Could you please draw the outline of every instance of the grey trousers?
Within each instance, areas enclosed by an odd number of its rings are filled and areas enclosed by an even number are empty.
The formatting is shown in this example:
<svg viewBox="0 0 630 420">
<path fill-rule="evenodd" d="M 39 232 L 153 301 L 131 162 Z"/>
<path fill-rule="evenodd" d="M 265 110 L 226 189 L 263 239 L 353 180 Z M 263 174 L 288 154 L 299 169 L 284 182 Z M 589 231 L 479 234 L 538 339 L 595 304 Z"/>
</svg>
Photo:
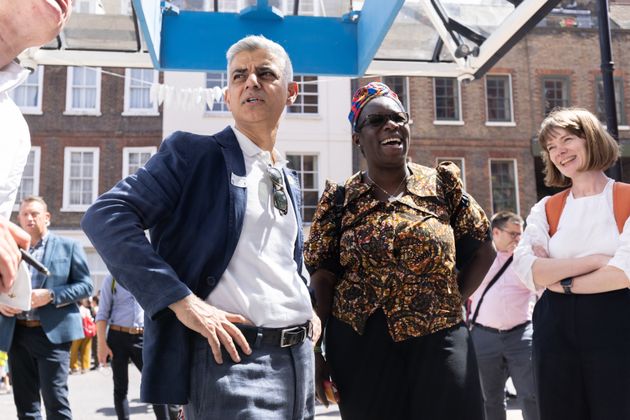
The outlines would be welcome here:
<svg viewBox="0 0 630 420">
<path fill-rule="evenodd" d="M 517 392 L 518 401 L 521 407 L 524 420 L 539 420 L 533 377 L 532 352 L 532 324 L 530 323 L 525 326 L 506 333 L 493 332 L 477 327 L 473 327 L 471 334 L 477 358 L 484 404 L 485 420 L 506 420 L 505 384 L 507 377 L 511 377 Z"/>
<path fill-rule="evenodd" d="M 252 348 L 253 353 L 248 356 L 241 353 L 241 363 L 233 363 L 227 353 L 223 350 L 223 364 L 219 365 L 215 362 L 208 341 L 199 335 L 194 342 L 191 368 L 190 399 L 184 410 L 186 420 L 210 420 L 243 419 L 262 420 L 266 419 L 291 420 L 314 419 L 314 361 L 313 344 L 309 339 L 293 347 L 282 348 L 275 346 L 263 345 L 259 348 Z"/>
</svg>

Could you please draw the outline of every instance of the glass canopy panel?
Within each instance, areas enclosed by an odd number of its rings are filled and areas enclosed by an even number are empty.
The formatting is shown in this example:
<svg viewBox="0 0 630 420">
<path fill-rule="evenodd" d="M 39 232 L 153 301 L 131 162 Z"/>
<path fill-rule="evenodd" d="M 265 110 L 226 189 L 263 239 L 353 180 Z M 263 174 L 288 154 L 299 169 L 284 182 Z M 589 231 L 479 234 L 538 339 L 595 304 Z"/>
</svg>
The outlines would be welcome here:
<svg viewBox="0 0 630 420">
<path fill-rule="evenodd" d="M 133 15 L 131 0 L 74 0 L 72 16 L 63 30 L 61 36 L 44 46 L 43 49 L 57 49 L 74 50 L 136 52 L 139 50 L 138 43 L 140 38 Z M 141 41 L 141 51 L 147 51 L 146 45 Z"/>
<path fill-rule="evenodd" d="M 514 5 L 504 0 L 441 0 L 441 3 L 449 18 L 453 19 L 487 38 L 495 29 L 503 23 L 509 14 L 515 10 Z"/>
<path fill-rule="evenodd" d="M 433 57 L 440 38 L 425 10 L 422 0 L 407 0 L 375 56 L 374 60 L 421 61 L 433 61 Z M 443 0 L 439 2 L 446 19 L 451 19 L 486 38 L 516 9 L 512 4 L 504 0 Z M 446 48 L 442 47 L 438 50 L 440 62 L 449 62 L 454 60 Z M 463 40 L 467 37 L 451 27 L 451 31 L 459 40 Z"/>
<path fill-rule="evenodd" d="M 349 11 L 348 2 L 336 0 L 299 0 L 298 6 L 298 15 L 305 16 L 315 16 L 340 17 Z M 215 0 L 173 0 L 172 4 L 176 6 L 181 10 L 215 12 Z M 257 0 L 217 0 L 217 11 L 224 13 L 237 13 L 246 8 L 257 4 Z M 285 15 L 293 15 L 295 10 L 295 4 L 296 0 L 267 0 L 268 5 L 276 8 Z"/>
<path fill-rule="evenodd" d="M 439 39 L 439 35 L 426 15 L 419 1 L 407 0 L 397 16 L 389 32 L 385 37 L 383 42 L 375 55 L 375 59 L 387 60 L 416 61 L 431 61 L 435 47 Z"/>
</svg>

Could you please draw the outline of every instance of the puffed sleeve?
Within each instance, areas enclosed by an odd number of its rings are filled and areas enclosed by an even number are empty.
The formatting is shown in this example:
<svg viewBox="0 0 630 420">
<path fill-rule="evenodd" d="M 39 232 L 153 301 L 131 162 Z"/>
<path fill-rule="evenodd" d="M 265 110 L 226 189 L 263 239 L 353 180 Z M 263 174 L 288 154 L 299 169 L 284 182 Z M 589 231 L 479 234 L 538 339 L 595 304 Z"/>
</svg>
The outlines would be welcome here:
<svg viewBox="0 0 630 420">
<path fill-rule="evenodd" d="M 314 273 L 317 269 L 325 269 L 336 274 L 341 273 L 341 267 L 339 261 L 339 237 L 341 230 L 342 207 L 343 197 L 338 196 L 344 193 L 344 188 L 333 182 L 327 181 L 324 191 L 317 206 L 310 229 L 309 237 L 305 244 L 304 251 L 305 263 L 310 273 Z"/>
<path fill-rule="evenodd" d="M 533 280 L 532 267 L 537 258 L 534 253 L 533 247 L 538 246 L 543 247 L 548 254 L 549 252 L 548 246 L 550 237 L 548 232 L 549 228 L 545 208 L 545 204 L 549 197 L 545 197 L 533 206 L 526 220 L 526 227 L 519 243 L 514 253 L 513 269 L 521 280 L 530 290 L 535 291 L 536 287 Z"/>
<path fill-rule="evenodd" d="M 458 168 L 453 162 L 443 162 L 437 166 L 438 178 L 443 186 L 445 195 L 451 209 L 451 225 L 454 232 L 456 243 L 456 265 L 459 270 L 466 265 L 482 244 L 490 239 L 489 222 L 484 211 L 474 198 L 464 191 Z"/>
<path fill-rule="evenodd" d="M 608 265 L 618 268 L 623 271 L 628 279 L 630 280 L 630 218 L 628 218 L 624 224 L 624 228 L 620 236 L 620 244 L 613 256 L 613 257 L 608 263 Z"/>
</svg>

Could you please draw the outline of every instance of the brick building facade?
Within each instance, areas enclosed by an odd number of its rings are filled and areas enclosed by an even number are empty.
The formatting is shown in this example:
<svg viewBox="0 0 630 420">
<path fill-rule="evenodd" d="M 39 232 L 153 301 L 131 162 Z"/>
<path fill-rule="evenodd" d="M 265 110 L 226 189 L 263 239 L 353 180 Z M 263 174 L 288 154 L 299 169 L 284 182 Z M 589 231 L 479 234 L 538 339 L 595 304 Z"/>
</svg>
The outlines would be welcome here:
<svg viewBox="0 0 630 420">
<path fill-rule="evenodd" d="M 22 108 L 30 128 L 32 149 L 24 176 L 29 181 L 28 186 L 23 179 L 18 198 L 31 194 L 40 195 L 47 201 L 51 215 L 51 231 L 79 240 L 85 247 L 93 277 L 97 285 L 106 273 L 106 269 L 80 229 L 79 223 L 85 209 L 96 197 L 109 189 L 126 174 L 133 171 L 158 149 L 162 139 L 162 117 L 157 108 L 148 102 L 150 85 L 147 76 L 157 78 L 157 72 L 137 70 L 133 73 L 122 68 L 87 69 L 62 66 L 40 66 L 30 79 L 12 94 Z"/>
<path fill-rule="evenodd" d="M 414 162 L 430 166 L 443 159 L 455 160 L 462 168 L 465 186 L 489 214 L 502 209 L 513 209 L 525 217 L 535 202 L 552 191 L 544 186 L 542 180 L 542 164 L 535 139 L 538 128 L 548 110 L 554 105 L 583 107 L 603 115 L 603 102 L 601 84 L 599 37 L 595 17 L 591 14 L 586 27 L 579 27 L 571 12 L 565 10 L 550 16 L 518 43 L 482 78 L 471 82 L 440 79 L 424 77 L 385 77 L 385 82 L 401 85 L 413 122 L 411 128 L 412 138 L 410 156 Z M 619 126 L 619 137 L 622 145 L 630 142 L 630 114 L 626 105 L 630 99 L 630 54 L 626 51 L 630 41 L 630 26 L 623 28 L 616 24 L 612 15 L 612 41 Z M 505 95 L 498 98 L 505 115 L 495 116 L 497 100 L 497 81 L 505 86 Z M 622 162 L 625 167 L 624 181 L 630 180 L 630 148 L 626 147 Z M 355 149 L 355 170 L 362 165 Z M 443 85 L 453 82 L 452 89 L 445 89 Z M 622 12 L 628 13 L 630 6 L 622 6 Z"/>
</svg>

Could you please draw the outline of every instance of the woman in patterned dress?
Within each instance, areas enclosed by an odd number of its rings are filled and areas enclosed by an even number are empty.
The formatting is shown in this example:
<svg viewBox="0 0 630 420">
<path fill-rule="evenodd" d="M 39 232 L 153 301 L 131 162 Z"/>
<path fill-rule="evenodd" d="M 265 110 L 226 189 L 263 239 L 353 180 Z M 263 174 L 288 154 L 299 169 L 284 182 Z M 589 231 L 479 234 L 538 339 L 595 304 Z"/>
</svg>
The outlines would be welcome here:
<svg viewBox="0 0 630 420">
<path fill-rule="evenodd" d="M 341 417 L 345 419 L 380 419 L 483 420 L 482 400 L 475 357 L 468 331 L 462 320 L 462 302 L 476 287 L 493 261 L 494 253 L 489 236 L 489 224 L 484 212 L 474 199 L 463 190 L 458 168 L 452 163 L 439 164 L 435 169 L 409 163 L 407 158 L 410 136 L 408 115 L 394 92 L 382 83 L 369 83 L 355 93 L 349 118 L 353 128 L 353 141 L 360 149 L 367 162 L 367 171 L 355 174 L 342 185 L 328 183 L 318 205 L 305 249 L 305 257 L 316 293 L 318 315 L 326 325 L 325 342 L 316 347 L 316 384 L 318 398 L 328 405 L 324 387 L 325 381 L 332 379 L 338 390 Z"/>
</svg>

